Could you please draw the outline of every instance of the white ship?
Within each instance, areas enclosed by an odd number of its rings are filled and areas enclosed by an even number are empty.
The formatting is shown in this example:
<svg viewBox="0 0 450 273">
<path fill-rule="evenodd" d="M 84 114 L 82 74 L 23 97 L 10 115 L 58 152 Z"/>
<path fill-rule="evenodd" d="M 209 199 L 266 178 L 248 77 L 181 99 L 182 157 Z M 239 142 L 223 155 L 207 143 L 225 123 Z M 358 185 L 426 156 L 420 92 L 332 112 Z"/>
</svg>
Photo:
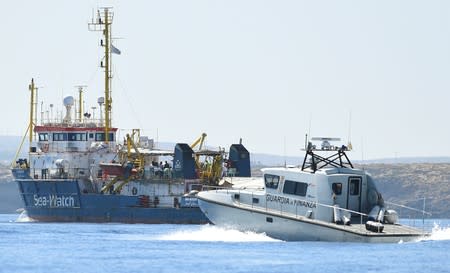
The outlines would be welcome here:
<svg viewBox="0 0 450 273">
<path fill-rule="evenodd" d="M 289 241 L 333 241 L 356 242 L 395 242 L 415 240 L 429 234 L 416 228 L 399 224 L 397 212 L 387 208 L 387 202 L 384 201 L 371 176 L 363 170 L 355 169 L 346 154 L 350 146 L 334 146 L 329 143 L 340 139 L 331 138 L 311 138 L 322 142 L 318 148 L 308 141 L 305 158 L 301 167 L 283 167 L 262 169 L 263 177 L 250 179 L 234 179 L 232 188 L 203 191 L 198 194 L 199 207 L 213 224 L 245 231 L 263 232 L 274 238 Z M 327 153 L 325 157 L 318 154 Z"/>
</svg>

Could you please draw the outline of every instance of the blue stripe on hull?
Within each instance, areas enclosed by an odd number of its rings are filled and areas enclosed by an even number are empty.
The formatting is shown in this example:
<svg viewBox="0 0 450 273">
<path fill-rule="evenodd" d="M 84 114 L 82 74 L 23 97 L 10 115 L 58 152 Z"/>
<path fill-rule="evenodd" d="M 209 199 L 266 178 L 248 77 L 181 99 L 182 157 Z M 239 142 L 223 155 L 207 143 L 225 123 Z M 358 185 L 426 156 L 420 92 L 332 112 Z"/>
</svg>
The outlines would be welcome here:
<svg viewBox="0 0 450 273">
<path fill-rule="evenodd" d="M 141 223 L 192 224 L 201 224 L 209 222 L 198 207 L 177 208 L 169 207 L 162 207 L 150 208 L 140 207 L 139 196 L 112 195 L 94 194 L 80 194 L 77 180 L 54 180 L 42 181 L 30 179 L 18 180 L 19 188 L 28 216 L 33 219 L 40 221 L 51 222 L 108 222 Z"/>
</svg>

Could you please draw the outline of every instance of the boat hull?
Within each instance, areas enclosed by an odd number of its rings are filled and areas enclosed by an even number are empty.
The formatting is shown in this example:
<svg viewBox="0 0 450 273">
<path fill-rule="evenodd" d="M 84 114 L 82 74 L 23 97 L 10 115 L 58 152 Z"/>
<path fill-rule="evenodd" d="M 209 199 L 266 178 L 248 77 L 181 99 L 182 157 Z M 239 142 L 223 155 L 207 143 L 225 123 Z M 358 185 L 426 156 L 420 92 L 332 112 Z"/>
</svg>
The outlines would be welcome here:
<svg viewBox="0 0 450 273">
<path fill-rule="evenodd" d="M 62 180 L 42 181 L 31 179 L 16 179 L 27 216 L 33 220 L 44 222 L 111 222 L 134 223 L 165 224 L 203 224 L 209 222 L 196 204 L 191 203 L 190 207 L 158 207 L 157 205 L 149 207 L 143 207 L 139 196 L 115 195 L 109 195 L 90 193 L 81 193 L 79 189 L 77 180 Z"/>
<path fill-rule="evenodd" d="M 236 205 L 213 201 L 199 196 L 198 198 L 199 206 L 208 219 L 215 225 L 246 231 L 263 232 L 270 237 L 286 241 L 320 241 L 353 242 L 394 243 L 401 242 L 414 241 L 425 235 L 417 230 L 401 233 L 378 233 L 367 231 L 363 225 L 344 226 L 311 219 L 304 217 L 294 217 L 277 213 L 263 212 L 261 208 L 244 208 Z"/>
</svg>

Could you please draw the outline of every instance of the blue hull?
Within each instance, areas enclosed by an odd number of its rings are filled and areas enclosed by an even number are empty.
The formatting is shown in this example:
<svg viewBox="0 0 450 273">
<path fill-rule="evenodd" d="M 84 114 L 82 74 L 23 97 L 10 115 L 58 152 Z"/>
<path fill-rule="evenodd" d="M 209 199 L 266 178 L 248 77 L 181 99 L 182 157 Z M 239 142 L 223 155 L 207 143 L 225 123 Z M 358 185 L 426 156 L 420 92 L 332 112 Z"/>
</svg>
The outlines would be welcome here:
<svg viewBox="0 0 450 273">
<path fill-rule="evenodd" d="M 143 207 L 140 202 L 139 196 L 111 195 L 107 195 L 92 193 L 81 193 L 78 184 L 77 180 L 68 180 L 58 179 L 42 181 L 31 179 L 16 179 L 23 202 L 28 216 L 34 220 L 48 222 L 111 222 L 134 223 L 165 224 L 201 224 L 208 223 L 208 220 L 197 206 L 176 208 L 174 207 Z"/>
</svg>

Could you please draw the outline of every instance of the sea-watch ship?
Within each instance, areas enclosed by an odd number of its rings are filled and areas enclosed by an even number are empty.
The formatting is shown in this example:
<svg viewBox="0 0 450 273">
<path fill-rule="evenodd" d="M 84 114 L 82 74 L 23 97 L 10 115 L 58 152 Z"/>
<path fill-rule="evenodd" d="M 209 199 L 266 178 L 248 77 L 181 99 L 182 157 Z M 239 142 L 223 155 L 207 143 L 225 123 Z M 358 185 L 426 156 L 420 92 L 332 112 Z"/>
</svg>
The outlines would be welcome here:
<svg viewBox="0 0 450 273">
<path fill-rule="evenodd" d="M 40 122 L 37 118 L 37 88 L 33 79 L 29 87 L 31 96 L 30 107 L 30 118 L 27 132 L 30 144 L 28 157 L 14 160 L 12 169 L 24 206 L 24 212 L 31 220 L 57 222 L 102 222 L 200 224 L 209 222 L 199 208 L 195 193 L 205 185 L 215 185 L 223 175 L 242 176 L 250 176 L 250 160 L 248 151 L 241 143 L 231 145 L 227 159 L 224 149 L 214 150 L 205 149 L 204 142 L 206 137 L 204 133 L 190 145 L 183 143 L 177 143 L 173 150 L 160 150 L 155 148 L 154 140 L 140 134 L 140 130 L 135 129 L 119 139 L 119 130 L 111 124 L 112 105 L 111 90 L 111 54 L 121 52 L 111 44 L 111 27 L 114 15 L 110 8 L 102 8 L 89 24 L 89 30 L 102 32 L 103 38 L 100 43 L 104 50 L 104 57 L 100 66 L 104 69 L 105 96 L 98 99 L 101 116 L 96 120 L 93 114 L 83 111 L 83 86 L 79 87 L 78 99 L 68 95 L 63 101 L 66 112 L 64 117 L 54 117 L 41 112 Z"/>
</svg>

